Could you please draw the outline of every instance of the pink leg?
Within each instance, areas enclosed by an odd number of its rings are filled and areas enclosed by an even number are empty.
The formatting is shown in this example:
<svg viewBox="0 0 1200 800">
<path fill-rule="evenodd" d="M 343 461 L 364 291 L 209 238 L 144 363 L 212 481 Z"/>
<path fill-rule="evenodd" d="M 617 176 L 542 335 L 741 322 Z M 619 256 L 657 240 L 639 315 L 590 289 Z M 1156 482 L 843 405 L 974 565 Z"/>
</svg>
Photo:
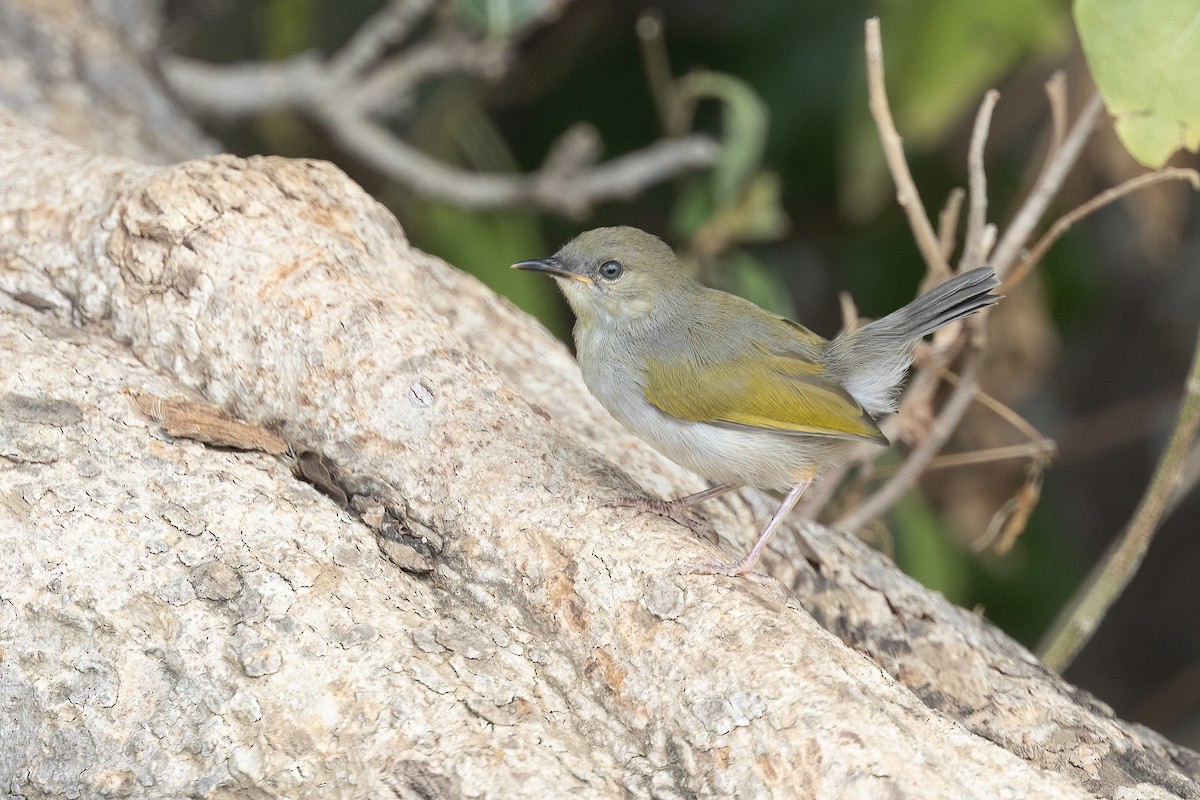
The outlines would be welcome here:
<svg viewBox="0 0 1200 800">
<path fill-rule="evenodd" d="M 738 487 L 730 485 L 718 485 L 699 492 L 669 501 L 645 496 L 616 498 L 602 503 L 606 507 L 625 507 L 648 511 L 666 517 L 690 530 L 695 534 L 705 536 L 715 541 L 715 537 L 700 523 L 686 515 L 683 511 L 691 506 L 733 490 Z"/>
<path fill-rule="evenodd" d="M 713 563 L 697 564 L 686 568 L 683 572 L 694 574 L 719 574 L 735 576 L 745 576 L 750 573 L 760 557 L 763 550 L 781 525 L 784 519 L 796 504 L 811 481 L 807 479 L 793 487 L 787 495 L 762 534 L 748 555 L 740 561 L 730 564 L 717 564 Z"/>
</svg>

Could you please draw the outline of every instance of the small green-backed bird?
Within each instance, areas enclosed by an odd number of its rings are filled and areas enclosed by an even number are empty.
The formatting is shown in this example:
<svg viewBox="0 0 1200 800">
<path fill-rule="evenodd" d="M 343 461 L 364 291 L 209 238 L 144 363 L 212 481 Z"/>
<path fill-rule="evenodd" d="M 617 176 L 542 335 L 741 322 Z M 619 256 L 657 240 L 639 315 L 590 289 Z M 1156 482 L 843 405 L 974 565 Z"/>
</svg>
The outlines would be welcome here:
<svg viewBox="0 0 1200 800">
<path fill-rule="evenodd" d="M 744 485 L 787 492 L 786 497 L 749 554 L 736 564 L 697 564 L 686 571 L 710 574 L 746 575 L 807 486 L 821 472 L 848 456 L 859 441 L 889 444 L 874 419 L 896 409 L 898 391 L 920 338 L 998 301 L 994 271 L 986 266 L 960 274 L 887 316 L 827 340 L 796 323 L 769 312 L 745 299 L 703 286 L 686 274 L 671 248 L 655 236 L 632 227 L 609 227 L 583 232 L 551 257 L 520 262 L 513 267 L 554 276 L 577 317 L 574 334 L 579 364 L 587 387 L 619 422 L 674 461 L 717 483 L 710 489 L 669 502 L 649 500 L 641 504 L 687 525 L 682 513 L 690 505 Z"/>
</svg>

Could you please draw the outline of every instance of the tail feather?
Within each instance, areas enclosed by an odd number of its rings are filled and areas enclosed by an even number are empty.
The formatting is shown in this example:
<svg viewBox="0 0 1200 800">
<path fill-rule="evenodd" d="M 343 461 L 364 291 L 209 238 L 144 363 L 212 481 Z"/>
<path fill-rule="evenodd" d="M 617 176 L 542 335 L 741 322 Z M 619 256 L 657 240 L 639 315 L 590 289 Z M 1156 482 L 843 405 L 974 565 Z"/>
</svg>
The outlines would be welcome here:
<svg viewBox="0 0 1200 800">
<path fill-rule="evenodd" d="M 998 301 L 1000 297 L 989 292 L 1000 284 L 991 267 L 980 267 L 957 276 L 922 295 L 907 305 L 870 325 L 889 329 L 892 335 L 915 340 L 934 332 L 949 323 L 967 316 Z"/>
<path fill-rule="evenodd" d="M 824 358 L 826 367 L 869 413 L 877 416 L 895 410 L 897 393 L 912 358 L 916 343 L 923 337 L 956 320 L 961 319 L 997 302 L 1001 297 L 990 292 L 1000 284 L 991 267 L 981 267 L 959 275 L 929 291 L 895 312 L 855 330 L 845 332 L 833 340 Z"/>
</svg>

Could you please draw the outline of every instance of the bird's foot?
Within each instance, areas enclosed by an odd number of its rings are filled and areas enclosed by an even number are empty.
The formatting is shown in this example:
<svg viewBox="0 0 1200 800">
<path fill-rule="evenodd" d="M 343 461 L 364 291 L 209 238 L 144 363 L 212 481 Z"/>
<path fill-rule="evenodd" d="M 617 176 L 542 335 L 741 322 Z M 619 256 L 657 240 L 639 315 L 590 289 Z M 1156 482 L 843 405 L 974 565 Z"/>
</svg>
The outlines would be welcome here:
<svg viewBox="0 0 1200 800">
<path fill-rule="evenodd" d="M 629 508 L 652 513 L 665 517 L 682 526 L 687 528 L 698 537 L 707 539 L 714 544 L 719 540 L 715 532 L 700 522 L 687 515 L 684 511 L 690 504 L 685 504 L 678 501 L 668 501 L 657 498 L 642 496 L 615 497 L 600 504 L 605 507 L 616 507 Z"/>
</svg>

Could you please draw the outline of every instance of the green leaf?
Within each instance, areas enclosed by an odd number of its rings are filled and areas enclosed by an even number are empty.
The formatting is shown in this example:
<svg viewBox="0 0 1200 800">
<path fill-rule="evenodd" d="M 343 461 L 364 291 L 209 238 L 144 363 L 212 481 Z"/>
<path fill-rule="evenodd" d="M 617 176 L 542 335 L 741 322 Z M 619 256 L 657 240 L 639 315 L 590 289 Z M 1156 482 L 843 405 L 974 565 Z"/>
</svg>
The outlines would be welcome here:
<svg viewBox="0 0 1200 800">
<path fill-rule="evenodd" d="M 1109 112 L 1114 115 L 1117 134 L 1131 155 L 1147 167 L 1161 167 L 1177 149 L 1200 150 L 1200 7 L 1195 0 L 1075 0 L 1074 13 L 1086 59 Z"/>
</svg>

